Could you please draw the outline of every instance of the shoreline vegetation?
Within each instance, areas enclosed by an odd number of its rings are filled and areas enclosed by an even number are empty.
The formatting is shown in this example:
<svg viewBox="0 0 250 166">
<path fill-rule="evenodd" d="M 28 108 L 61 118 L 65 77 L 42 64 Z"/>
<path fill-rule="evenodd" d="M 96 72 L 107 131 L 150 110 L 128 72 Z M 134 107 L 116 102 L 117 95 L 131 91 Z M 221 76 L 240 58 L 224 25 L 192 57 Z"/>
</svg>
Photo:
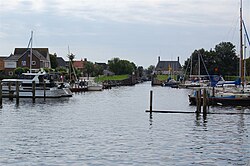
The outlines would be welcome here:
<svg viewBox="0 0 250 166">
<path fill-rule="evenodd" d="M 113 81 L 121 81 L 129 78 L 129 75 L 114 75 L 112 76 L 99 76 L 95 78 L 95 81 L 98 82 Z"/>
</svg>

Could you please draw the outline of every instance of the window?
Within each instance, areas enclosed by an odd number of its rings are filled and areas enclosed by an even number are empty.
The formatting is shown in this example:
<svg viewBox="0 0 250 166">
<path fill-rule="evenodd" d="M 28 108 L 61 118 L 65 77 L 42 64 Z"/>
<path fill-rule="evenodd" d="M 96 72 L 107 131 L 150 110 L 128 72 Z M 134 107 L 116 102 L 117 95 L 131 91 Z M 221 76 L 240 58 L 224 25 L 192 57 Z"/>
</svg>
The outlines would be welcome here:
<svg viewBox="0 0 250 166">
<path fill-rule="evenodd" d="M 32 64 L 33 66 L 36 65 L 36 61 L 32 61 Z"/>
<path fill-rule="evenodd" d="M 13 71 L 9 71 L 9 76 L 13 76 Z"/>
<path fill-rule="evenodd" d="M 49 62 L 45 62 L 45 67 L 48 68 L 49 68 Z"/>
<path fill-rule="evenodd" d="M 22 61 L 22 66 L 26 66 L 26 61 Z"/>
</svg>

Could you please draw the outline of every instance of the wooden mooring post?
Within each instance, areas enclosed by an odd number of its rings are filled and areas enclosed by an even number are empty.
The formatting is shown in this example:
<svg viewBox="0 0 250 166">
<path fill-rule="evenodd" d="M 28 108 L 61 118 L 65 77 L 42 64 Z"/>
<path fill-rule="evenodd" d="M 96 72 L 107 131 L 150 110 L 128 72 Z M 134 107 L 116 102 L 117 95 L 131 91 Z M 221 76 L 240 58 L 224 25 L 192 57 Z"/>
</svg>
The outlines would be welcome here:
<svg viewBox="0 0 250 166">
<path fill-rule="evenodd" d="M 13 100 L 13 92 L 11 88 L 11 86 L 12 82 L 9 82 L 8 85 L 9 95 L 9 99 L 12 100 Z"/>
<path fill-rule="evenodd" d="M 32 96 L 33 104 L 35 101 L 35 87 L 36 89 L 35 81 L 32 81 Z"/>
<path fill-rule="evenodd" d="M 153 91 L 151 89 L 150 94 L 150 113 L 152 113 L 152 109 L 153 95 Z"/>
<path fill-rule="evenodd" d="M 203 115 L 206 114 L 207 114 L 207 111 L 208 101 L 209 103 L 208 98 L 208 94 L 206 89 L 203 89 Z"/>
<path fill-rule="evenodd" d="M 203 107 L 203 113 L 201 113 L 201 89 L 200 89 L 196 91 L 196 99 L 198 104 L 197 105 L 198 110 L 194 111 L 178 110 L 154 110 L 152 109 L 153 99 L 153 92 L 151 89 L 150 94 L 150 109 L 145 111 L 146 112 L 150 113 L 150 119 L 152 119 L 152 113 L 159 113 L 176 114 L 196 114 L 198 117 L 200 114 L 204 114 L 203 115 L 204 120 L 206 120 L 206 116 L 209 114 L 227 115 L 250 115 L 250 113 L 246 112 L 212 112 L 208 112 L 207 109 L 208 105 L 209 107 L 209 103 L 207 89 L 204 89 L 203 96 L 204 94 L 205 98 L 203 102 L 205 103 L 205 107 Z"/>
<path fill-rule="evenodd" d="M 43 90 L 44 88 L 44 101 L 46 98 L 46 81 L 44 81 Z"/>
<path fill-rule="evenodd" d="M 200 89 L 196 91 L 196 112 L 197 114 L 201 113 L 201 89 Z"/>
<path fill-rule="evenodd" d="M 19 83 L 20 82 L 16 81 L 16 105 L 19 105 Z"/>
<path fill-rule="evenodd" d="M 0 108 L 2 108 L 2 81 L 0 79 Z"/>
</svg>

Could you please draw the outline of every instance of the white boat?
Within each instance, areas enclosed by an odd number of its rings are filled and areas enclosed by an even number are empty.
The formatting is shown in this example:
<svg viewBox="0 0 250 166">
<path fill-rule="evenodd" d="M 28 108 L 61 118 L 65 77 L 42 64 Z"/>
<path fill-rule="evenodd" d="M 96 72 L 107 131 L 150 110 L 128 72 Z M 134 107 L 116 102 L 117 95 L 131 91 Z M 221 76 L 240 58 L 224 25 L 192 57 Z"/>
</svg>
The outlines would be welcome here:
<svg viewBox="0 0 250 166">
<path fill-rule="evenodd" d="M 32 93 L 33 87 L 33 81 L 35 84 L 35 97 L 38 98 L 45 98 L 43 97 L 50 98 L 71 97 L 73 95 L 69 88 L 63 83 L 59 83 L 55 82 L 52 75 L 47 74 L 44 72 L 40 72 L 36 73 L 23 73 L 19 79 L 3 79 L 2 81 L 3 85 L 2 88 L 2 92 L 3 96 L 8 96 L 11 92 L 15 98 L 16 94 L 16 85 L 18 82 L 19 86 L 19 97 L 22 98 L 28 98 L 33 96 L 33 91 Z"/>
<path fill-rule="evenodd" d="M 94 77 L 80 77 L 79 80 L 82 80 L 78 83 L 82 85 L 79 86 L 84 85 L 82 86 L 86 87 L 86 91 L 102 91 L 103 89 L 103 85 L 99 83 L 95 82 Z"/>
<path fill-rule="evenodd" d="M 2 90 L 3 97 L 7 97 L 11 95 L 12 97 L 16 97 L 18 94 L 20 98 L 27 98 L 35 96 L 37 98 L 55 98 L 66 97 L 70 97 L 73 95 L 69 88 L 64 85 L 66 84 L 62 83 L 56 83 L 54 80 L 53 76 L 48 74 L 44 72 L 31 72 L 36 70 L 38 69 L 32 69 L 32 47 L 33 35 L 33 31 L 31 31 L 31 37 L 29 41 L 28 49 L 30 49 L 30 69 L 29 73 L 23 73 L 20 77 L 19 79 L 3 79 L 2 82 L 3 83 Z M 15 91 L 19 89 L 19 94 Z M 35 88 L 33 88 L 33 83 L 34 81 Z"/>
<path fill-rule="evenodd" d="M 209 102 L 213 105 L 220 105 L 241 106 L 250 106 L 250 91 L 249 87 L 245 85 L 245 75 L 246 67 L 244 62 L 245 60 L 243 54 L 243 45 L 244 47 L 243 40 L 243 33 L 242 31 L 244 23 L 242 17 L 242 0 L 240 2 L 240 60 L 239 65 L 240 63 L 239 70 L 240 68 L 239 75 L 239 79 L 238 79 L 234 81 L 226 81 L 218 76 L 214 77 L 211 77 L 211 84 L 213 88 L 214 89 L 209 89 L 210 92 L 208 98 Z M 196 104 L 196 92 L 190 95 L 189 94 L 189 98 L 190 104 Z M 245 26 L 244 25 L 245 35 L 249 40 L 247 33 Z M 250 46 L 250 42 L 248 39 L 248 43 Z"/>
<path fill-rule="evenodd" d="M 92 80 L 88 80 L 86 81 L 87 83 L 87 90 L 90 91 L 102 91 L 103 89 L 103 85 L 95 82 Z"/>
</svg>

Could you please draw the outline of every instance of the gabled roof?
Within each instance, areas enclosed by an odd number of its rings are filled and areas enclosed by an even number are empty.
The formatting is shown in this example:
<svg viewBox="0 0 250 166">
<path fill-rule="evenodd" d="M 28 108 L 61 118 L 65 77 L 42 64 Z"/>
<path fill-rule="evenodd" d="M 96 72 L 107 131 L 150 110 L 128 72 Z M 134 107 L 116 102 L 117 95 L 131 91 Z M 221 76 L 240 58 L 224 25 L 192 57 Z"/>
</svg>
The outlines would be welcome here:
<svg viewBox="0 0 250 166">
<path fill-rule="evenodd" d="M 23 56 L 19 54 L 20 55 L 15 55 L 11 54 L 8 58 L 4 59 L 7 61 L 19 61 L 17 60 Z"/>
<path fill-rule="evenodd" d="M 0 60 L 4 60 L 8 58 L 8 56 L 0 56 Z"/>
<path fill-rule="evenodd" d="M 49 58 L 46 56 L 49 56 L 49 49 L 47 48 L 32 48 L 32 51 L 37 51 L 43 56 L 46 58 Z M 21 55 L 25 53 L 26 51 L 30 49 L 31 48 L 15 48 L 14 53 L 14 55 L 20 55 L 21 53 Z"/>
<path fill-rule="evenodd" d="M 155 69 L 157 71 L 166 71 L 170 70 L 171 67 L 171 70 L 178 71 L 181 69 L 181 65 L 180 65 L 179 61 L 159 61 Z"/>
<path fill-rule="evenodd" d="M 66 67 L 66 61 L 61 57 L 56 57 L 56 61 L 57 61 L 59 67 Z"/>
<path fill-rule="evenodd" d="M 77 60 L 73 61 L 73 66 L 76 68 L 84 68 L 84 66 L 86 62 L 87 61 L 81 61 L 83 60 L 78 61 L 80 60 Z"/>
<path fill-rule="evenodd" d="M 22 57 L 25 55 L 30 53 L 30 52 L 29 48 L 27 51 L 27 49 L 21 54 L 13 54 L 15 55 L 12 54 L 7 58 L 4 60 L 11 61 L 17 61 Z M 32 48 L 32 54 L 38 58 L 39 59 L 44 61 L 48 61 L 47 60 L 43 55 L 38 52 L 38 50 L 33 50 Z"/>
<path fill-rule="evenodd" d="M 34 55 L 41 60 L 46 61 L 48 60 L 39 52 L 37 51 L 39 50 L 32 50 L 32 54 Z"/>
</svg>

